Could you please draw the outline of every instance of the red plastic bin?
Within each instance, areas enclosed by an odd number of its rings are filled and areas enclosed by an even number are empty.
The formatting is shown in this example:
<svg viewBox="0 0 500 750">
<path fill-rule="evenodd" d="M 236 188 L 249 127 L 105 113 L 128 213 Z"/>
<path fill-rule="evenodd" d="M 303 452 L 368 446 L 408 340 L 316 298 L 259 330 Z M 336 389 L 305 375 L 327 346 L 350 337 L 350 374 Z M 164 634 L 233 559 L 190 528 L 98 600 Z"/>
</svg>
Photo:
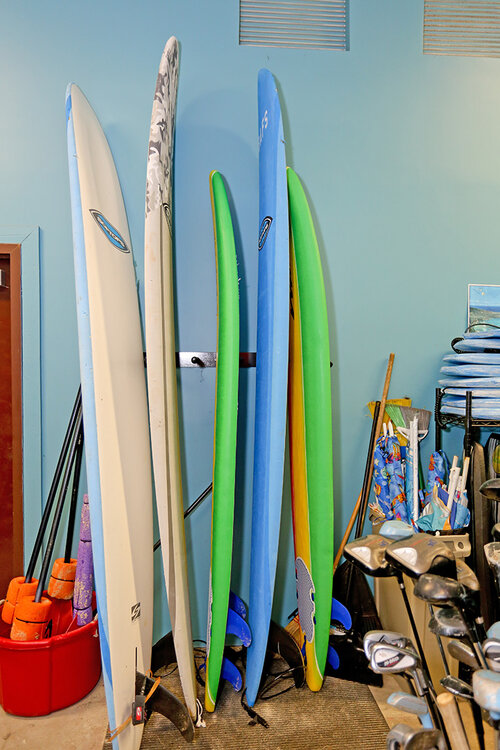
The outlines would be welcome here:
<svg viewBox="0 0 500 750">
<path fill-rule="evenodd" d="M 66 707 L 80 700 L 91 691 L 98 681 L 101 673 L 101 662 L 96 620 L 80 628 L 72 625 L 67 632 L 39 641 L 22 642 L 9 640 L 9 626 L 0 620 L 0 703 L 7 713 L 22 716 L 41 716 Z"/>
</svg>

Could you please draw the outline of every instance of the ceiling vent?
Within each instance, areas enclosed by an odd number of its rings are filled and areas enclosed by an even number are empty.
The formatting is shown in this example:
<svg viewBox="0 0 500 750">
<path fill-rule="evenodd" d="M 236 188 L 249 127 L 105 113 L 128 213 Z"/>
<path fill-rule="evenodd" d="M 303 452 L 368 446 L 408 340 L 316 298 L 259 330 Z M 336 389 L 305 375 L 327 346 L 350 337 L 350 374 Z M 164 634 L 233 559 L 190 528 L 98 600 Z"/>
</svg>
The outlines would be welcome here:
<svg viewBox="0 0 500 750">
<path fill-rule="evenodd" d="M 240 0 L 239 44 L 244 45 L 275 47 L 294 47 L 314 49 L 331 49 L 344 50 L 348 49 L 347 19 L 347 0 Z"/>
<path fill-rule="evenodd" d="M 424 54 L 500 57 L 500 2 L 492 0 L 424 0 L 424 23 L 423 50 Z"/>
</svg>

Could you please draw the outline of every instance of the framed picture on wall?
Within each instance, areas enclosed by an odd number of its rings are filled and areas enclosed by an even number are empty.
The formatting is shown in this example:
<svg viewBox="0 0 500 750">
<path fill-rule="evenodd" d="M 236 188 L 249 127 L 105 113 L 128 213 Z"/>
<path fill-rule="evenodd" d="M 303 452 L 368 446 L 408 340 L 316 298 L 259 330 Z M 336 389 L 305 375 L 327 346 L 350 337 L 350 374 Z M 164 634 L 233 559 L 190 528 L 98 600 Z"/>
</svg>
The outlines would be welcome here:
<svg viewBox="0 0 500 750">
<path fill-rule="evenodd" d="M 487 330 L 492 325 L 500 327 L 500 285 L 490 285 L 468 284 L 468 327 L 473 325 L 475 331 Z"/>
</svg>

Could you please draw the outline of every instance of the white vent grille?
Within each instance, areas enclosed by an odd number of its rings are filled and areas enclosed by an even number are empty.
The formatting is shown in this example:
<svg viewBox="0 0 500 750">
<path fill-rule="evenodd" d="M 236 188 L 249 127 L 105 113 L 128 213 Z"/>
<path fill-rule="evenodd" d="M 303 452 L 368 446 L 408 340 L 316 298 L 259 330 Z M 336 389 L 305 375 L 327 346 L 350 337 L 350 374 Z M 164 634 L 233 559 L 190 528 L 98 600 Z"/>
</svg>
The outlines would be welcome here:
<svg viewBox="0 0 500 750">
<path fill-rule="evenodd" d="M 500 57 L 500 2 L 492 0 L 424 0 L 424 33 L 423 50 L 425 54 Z"/>
<path fill-rule="evenodd" d="M 347 0 L 240 0 L 240 22 L 239 41 L 240 45 L 279 47 L 296 47 L 316 49 L 337 49 L 344 50 L 348 49 L 347 24 Z"/>
</svg>

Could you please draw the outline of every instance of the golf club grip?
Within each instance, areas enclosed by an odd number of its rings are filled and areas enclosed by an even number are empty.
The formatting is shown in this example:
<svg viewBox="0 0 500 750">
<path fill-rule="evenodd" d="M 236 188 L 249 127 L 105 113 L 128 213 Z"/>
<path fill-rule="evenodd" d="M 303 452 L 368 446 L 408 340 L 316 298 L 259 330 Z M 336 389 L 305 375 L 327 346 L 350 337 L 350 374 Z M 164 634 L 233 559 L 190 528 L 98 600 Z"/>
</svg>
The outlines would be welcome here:
<svg viewBox="0 0 500 750">
<path fill-rule="evenodd" d="M 470 750 L 466 735 L 464 730 L 462 721 L 454 696 L 449 693 L 442 693 L 437 696 L 437 702 L 440 712 L 445 724 L 450 741 L 452 746 L 452 750 Z"/>
</svg>

